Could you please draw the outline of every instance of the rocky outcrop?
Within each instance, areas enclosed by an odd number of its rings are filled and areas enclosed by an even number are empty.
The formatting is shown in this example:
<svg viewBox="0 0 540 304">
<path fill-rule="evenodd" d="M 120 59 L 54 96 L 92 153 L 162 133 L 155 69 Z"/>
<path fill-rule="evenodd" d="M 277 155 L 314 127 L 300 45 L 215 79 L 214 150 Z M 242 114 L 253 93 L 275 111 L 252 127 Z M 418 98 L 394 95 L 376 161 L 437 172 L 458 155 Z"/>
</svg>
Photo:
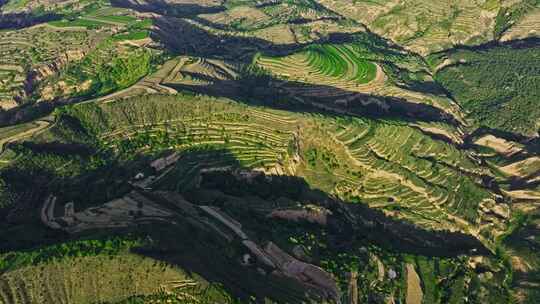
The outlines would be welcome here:
<svg viewBox="0 0 540 304">
<path fill-rule="evenodd" d="M 71 62 L 77 61 L 83 59 L 86 54 L 83 50 L 69 50 L 57 57 L 54 61 L 47 63 L 41 65 L 34 68 L 27 76 L 25 83 L 25 91 L 27 95 L 30 95 L 34 90 L 38 83 L 43 80 L 58 73 L 61 69 Z"/>
<path fill-rule="evenodd" d="M 150 164 L 151 167 L 158 172 L 175 163 L 180 159 L 180 154 L 176 153 L 173 153 L 173 154 L 160 158 L 154 161 Z"/>
<path fill-rule="evenodd" d="M 85 53 L 81 50 L 69 50 L 64 53 L 51 63 L 44 64 L 35 68 L 31 73 L 31 77 L 32 77 L 31 81 L 39 81 L 44 79 L 57 73 L 59 70 L 70 62 L 80 60 L 85 57 Z"/>
<path fill-rule="evenodd" d="M 267 217 L 277 219 L 281 219 L 295 222 L 306 221 L 310 223 L 318 224 L 322 226 L 326 226 L 328 220 L 328 216 L 332 213 L 327 209 L 315 206 L 308 206 L 308 208 L 300 209 L 296 210 L 292 209 L 276 210 L 272 211 Z"/>
<path fill-rule="evenodd" d="M 75 212 L 75 204 L 71 202 L 64 205 L 64 210 L 63 215 L 59 217 L 55 216 L 55 210 L 57 198 L 53 196 L 48 197 L 44 203 L 41 212 L 41 222 L 50 228 L 57 230 L 63 230 L 72 234 L 94 229 L 108 229 L 128 227 L 137 224 L 156 222 L 169 222 L 173 214 L 171 210 L 157 204 L 147 198 L 138 192 L 134 191 L 122 197 L 108 202 L 101 206 L 86 209 L 79 212 Z"/>
<path fill-rule="evenodd" d="M 332 299 L 337 303 L 339 303 L 339 297 L 340 293 L 337 284 L 332 275 L 317 266 L 300 261 L 290 255 L 273 243 L 270 242 L 265 246 L 264 251 L 277 267 L 279 272 L 284 275 L 295 279 L 303 283 L 313 287 L 323 292 L 326 297 Z"/>
</svg>

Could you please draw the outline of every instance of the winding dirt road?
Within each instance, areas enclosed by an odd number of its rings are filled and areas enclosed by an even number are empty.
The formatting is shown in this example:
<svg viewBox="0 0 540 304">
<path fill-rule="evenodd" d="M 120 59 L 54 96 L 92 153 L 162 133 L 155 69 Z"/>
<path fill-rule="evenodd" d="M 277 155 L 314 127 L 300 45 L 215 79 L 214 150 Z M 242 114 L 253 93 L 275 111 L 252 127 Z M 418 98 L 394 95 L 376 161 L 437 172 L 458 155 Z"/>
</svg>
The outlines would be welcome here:
<svg viewBox="0 0 540 304">
<path fill-rule="evenodd" d="M 4 151 L 4 146 L 8 143 L 18 141 L 32 136 L 39 132 L 43 131 L 48 128 L 51 124 L 50 122 L 41 120 L 39 120 L 34 122 L 38 125 L 36 127 L 3 139 L 0 139 L 0 156 Z"/>
</svg>

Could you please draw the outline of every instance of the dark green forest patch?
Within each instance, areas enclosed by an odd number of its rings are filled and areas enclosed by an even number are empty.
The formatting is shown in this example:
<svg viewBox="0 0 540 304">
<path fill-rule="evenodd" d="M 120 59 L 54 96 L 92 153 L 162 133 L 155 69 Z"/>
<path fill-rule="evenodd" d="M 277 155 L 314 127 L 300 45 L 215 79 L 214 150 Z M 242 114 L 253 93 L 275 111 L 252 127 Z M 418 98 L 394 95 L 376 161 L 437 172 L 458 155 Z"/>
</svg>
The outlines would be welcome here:
<svg viewBox="0 0 540 304">
<path fill-rule="evenodd" d="M 529 45 L 517 48 L 508 45 L 491 47 L 480 49 L 458 49 L 443 55 L 455 63 L 437 72 L 436 77 L 437 81 L 447 88 L 454 97 L 464 108 L 477 125 L 527 135 L 535 135 L 538 130 L 538 123 L 540 116 L 540 48 L 537 41 Z"/>
</svg>

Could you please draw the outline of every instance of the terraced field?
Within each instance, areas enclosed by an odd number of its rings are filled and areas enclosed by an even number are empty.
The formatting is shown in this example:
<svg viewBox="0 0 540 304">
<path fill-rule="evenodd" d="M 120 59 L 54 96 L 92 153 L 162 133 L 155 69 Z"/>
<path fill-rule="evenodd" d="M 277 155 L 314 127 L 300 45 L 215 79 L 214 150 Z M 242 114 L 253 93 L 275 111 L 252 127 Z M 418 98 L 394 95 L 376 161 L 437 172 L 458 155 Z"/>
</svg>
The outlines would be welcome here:
<svg viewBox="0 0 540 304">
<path fill-rule="evenodd" d="M 54 2 L 49 0 L 7 0 L 5 4 L 1 7 L 1 11 L 5 13 L 15 13 L 27 10 L 34 10 L 39 8 L 47 10 L 51 10 L 60 9 L 64 8 L 65 6 L 69 6 L 72 1 L 68 0 L 59 0 Z M 88 5 L 90 3 L 84 3 L 80 6 Z"/>
<path fill-rule="evenodd" d="M 138 48 L 150 42 L 148 29 L 151 25 L 151 20 L 134 17 L 134 12 L 123 8 L 116 8 L 102 3 L 98 5 L 80 6 L 81 11 L 72 12 L 72 17 L 40 24 L 35 26 L 18 30 L 8 30 L 0 32 L 0 76 L 0 108 L 9 109 L 26 102 L 44 101 L 84 94 L 91 84 L 85 81 L 89 78 L 96 78 L 97 72 L 91 70 L 100 68 L 106 63 L 111 62 L 118 53 L 127 53 L 132 51 L 127 47 Z M 84 58 L 86 62 L 91 62 L 85 71 L 87 78 L 81 81 L 80 77 L 58 77 L 67 66 L 79 63 Z M 138 42 L 129 44 L 131 40 L 138 40 Z M 114 46 L 109 40 L 115 41 Z"/>
<path fill-rule="evenodd" d="M 163 79 L 162 83 L 166 85 L 183 84 L 187 85 L 202 86 L 211 84 L 216 81 L 229 80 L 233 80 L 239 76 L 239 66 L 233 63 L 225 62 L 220 60 L 197 57 L 186 57 L 182 56 L 176 59 L 176 65 L 172 70 L 168 71 L 168 75 Z"/>
<path fill-rule="evenodd" d="M 50 125 L 50 122 L 46 121 L 36 121 L 25 124 L 22 124 L 15 126 L 0 128 L 0 156 L 4 151 L 4 145 L 10 142 L 19 141 L 32 136 L 38 132 L 42 131 Z"/>
<path fill-rule="evenodd" d="M 513 40 L 538 36 L 538 1 L 313 0 L 98 0 L 94 1 L 0 0 L 0 22 L 10 28 L 0 32 L 0 303 L 125 303 L 308 303 L 311 297 L 330 303 L 521 304 L 538 303 L 538 203 L 540 199 L 540 141 L 538 137 L 538 39 Z M 97 241 L 111 236 L 126 237 L 128 245 Z M 210 281 L 218 283 L 215 300 L 206 296 Z M 52 21 L 32 26 L 42 14 L 51 14 Z"/>
<path fill-rule="evenodd" d="M 81 59 L 86 51 L 102 39 L 102 35 L 81 29 L 59 29 L 44 25 L 15 31 L 4 31 L 0 33 L 0 72 L 3 76 L 0 81 L 0 108 L 10 108 L 25 101 L 27 97 L 25 86 L 30 72 L 36 73 L 36 78 L 45 78 L 56 68 L 68 62 Z"/>
<path fill-rule="evenodd" d="M 123 89 L 131 86 L 148 74 L 152 64 L 151 62 L 154 55 L 159 56 L 160 51 L 152 51 L 144 46 L 152 42 L 150 38 L 136 40 L 140 43 L 130 42 L 132 41 L 108 37 L 98 44 L 93 50 L 89 51 L 83 59 L 69 65 L 55 77 L 43 83 L 39 89 L 40 97 L 40 101 L 44 101 L 52 100 L 61 96 L 66 98 L 74 96 L 100 96 Z"/>
<path fill-rule="evenodd" d="M 379 84 L 384 77 L 381 74 L 382 70 L 373 63 L 359 56 L 350 45 L 319 45 L 309 47 L 304 51 L 282 58 L 276 58 L 260 56 L 256 59 L 256 63 L 272 72 L 275 71 L 281 76 L 295 81 L 300 80 L 307 83 L 331 85 L 345 89 L 352 90 L 362 84 L 366 84 L 376 79 Z"/>
<path fill-rule="evenodd" d="M 347 104 L 358 97 L 355 93 L 367 94 L 382 97 L 389 97 L 402 98 L 411 102 L 430 105 L 448 113 L 458 120 L 463 121 L 462 115 L 454 102 L 444 96 L 416 91 L 403 86 L 402 81 L 395 74 L 395 66 L 389 66 L 381 60 L 383 55 L 369 50 L 370 46 L 360 43 L 350 44 L 338 44 L 312 45 L 304 50 L 285 57 L 271 57 L 260 55 L 255 57 L 254 64 L 283 80 L 301 83 L 306 85 L 286 87 L 293 95 L 309 97 L 328 98 L 337 104 Z M 402 71 L 408 68 L 413 70 L 420 69 L 413 59 L 402 56 L 396 55 L 392 63 L 403 67 Z M 383 108 L 387 108 L 386 102 L 373 98 L 362 102 L 366 104 L 377 103 Z"/>
<path fill-rule="evenodd" d="M 0 302 L 14 304 L 47 303 L 90 303 L 94 301 L 113 302 L 123 300 L 131 296 L 151 295 L 159 292 L 163 286 L 176 282 L 184 281 L 189 278 L 187 274 L 173 266 L 134 254 L 124 253 L 117 256 L 106 256 L 71 258 L 64 261 L 52 262 L 34 266 L 28 266 L 0 275 Z M 103 281 L 104 276 L 109 278 Z"/>
<path fill-rule="evenodd" d="M 227 27 L 232 30 L 243 31 L 253 31 L 274 26 L 278 24 L 287 24 L 299 20 L 306 22 L 320 20 L 330 18 L 338 18 L 338 15 L 319 6 L 316 2 L 309 0 L 291 1 L 281 1 L 269 2 L 264 5 L 260 5 L 255 1 L 227 1 L 231 8 L 225 11 L 213 14 L 205 14 L 200 16 L 205 19 Z"/>
<path fill-rule="evenodd" d="M 247 6 L 236 6 L 229 10 L 214 14 L 207 14 L 200 16 L 204 19 L 221 25 L 225 25 L 238 30 L 252 30 L 266 27 L 270 24 L 274 23 L 275 20 L 273 20 L 261 10 Z"/>
<path fill-rule="evenodd" d="M 449 48 L 456 44 L 476 44 L 489 41 L 494 37 L 499 10 L 506 7 L 519 6 L 523 3 L 535 1 L 522 0 L 505 3 L 500 3 L 496 1 L 486 1 L 478 3 L 465 0 L 448 2 L 438 1 L 398 1 L 394 0 L 376 1 L 349 1 L 321 0 L 321 4 L 349 18 L 360 21 L 377 34 L 391 39 L 423 55 Z M 529 9 L 525 15 L 530 13 L 530 17 L 525 16 L 523 20 L 516 23 L 516 31 L 520 33 L 519 26 L 527 28 L 527 24 L 536 24 L 535 12 Z M 520 37 L 538 35 L 533 32 L 528 31 Z M 514 27 L 513 23 L 508 27 Z"/>
<path fill-rule="evenodd" d="M 257 169 L 274 174 L 291 174 L 303 176 L 316 187 L 337 194 L 347 201 L 359 201 L 380 209 L 393 216 L 403 218 L 429 229 L 462 231 L 474 234 L 484 240 L 482 234 L 493 236 L 505 231 L 505 223 L 488 212 L 496 205 L 495 197 L 481 186 L 481 176 L 488 172 L 479 168 L 466 152 L 460 151 L 450 144 L 432 139 L 416 127 L 393 121 L 362 119 L 326 119 L 321 116 L 303 115 L 252 108 L 229 102 L 217 102 L 201 97 L 169 97 L 152 95 L 147 97 L 105 102 L 98 106 L 87 104 L 70 108 L 67 113 L 83 120 L 83 125 L 91 124 L 103 147 L 111 148 L 124 157 L 130 158 L 137 154 L 159 155 L 165 151 L 175 151 L 181 160 L 175 170 L 165 172 L 162 180 L 152 187 L 174 189 L 189 183 L 202 169 L 233 167 Z M 322 177 L 321 172 L 332 172 L 331 176 Z M 180 102 L 181 107 L 172 105 Z M 431 128 L 441 128 L 434 124 Z"/>
<path fill-rule="evenodd" d="M 521 18 L 516 22 L 507 30 L 503 34 L 501 38 L 502 41 L 507 41 L 519 39 L 524 39 L 530 37 L 538 37 L 540 34 L 540 8 L 529 8 L 526 15 Z"/>
<path fill-rule="evenodd" d="M 335 190 L 349 200 L 367 202 L 372 208 L 380 208 L 395 216 L 402 217 L 431 228 L 442 227 L 449 229 L 453 227 L 474 233 L 484 232 L 498 234 L 506 227 L 484 223 L 483 217 L 492 217 L 479 211 L 484 204 L 488 209 L 495 205 L 494 197 L 486 190 L 480 190 L 477 177 L 486 173 L 476 167 L 467 154 L 456 149 L 451 145 L 431 139 L 418 130 L 409 126 L 389 121 L 354 120 L 350 122 L 338 121 L 330 122 L 328 128 L 335 147 L 341 147 L 348 166 L 344 174 L 350 177 L 338 182 Z"/>
<path fill-rule="evenodd" d="M 137 153 L 157 153 L 168 150 L 176 150 L 180 151 L 193 149 L 198 147 L 215 146 L 227 149 L 235 161 L 248 168 L 270 168 L 286 160 L 287 148 L 295 128 L 295 122 L 293 118 L 283 117 L 270 112 L 253 110 L 228 104 L 213 103 L 200 99 L 192 105 L 185 102 L 183 108 L 171 113 L 163 107 L 163 103 L 155 103 L 151 101 L 144 105 L 140 102 L 130 101 L 120 101 L 103 104 L 103 110 L 110 115 L 100 117 L 104 126 L 111 126 L 112 129 L 99 129 L 99 137 L 103 145 L 117 148 L 121 154 L 128 156 Z M 207 157 L 214 162 L 224 162 L 224 167 L 231 159 L 216 157 Z M 75 111 L 87 112 L 89 109 L 74 107 Z M 175 97 L 167 101 L 175 103 Z M 120 107 L 128 111 L 119 111 Z M 196 166 L 203 164 L 195 162 Z"/>
</svg>

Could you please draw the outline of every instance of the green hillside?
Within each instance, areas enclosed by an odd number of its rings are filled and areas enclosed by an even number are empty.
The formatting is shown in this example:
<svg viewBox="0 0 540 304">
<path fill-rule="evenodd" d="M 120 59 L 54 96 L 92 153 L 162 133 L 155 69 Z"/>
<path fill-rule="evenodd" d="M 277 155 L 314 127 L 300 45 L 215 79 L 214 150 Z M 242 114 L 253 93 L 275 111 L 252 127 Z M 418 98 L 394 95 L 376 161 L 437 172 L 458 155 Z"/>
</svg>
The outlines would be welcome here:
<svg viewBox="0 0 540 304">
<path fill-rule="evenodd" d="M 162 0 L 86 0 L 82 1 L 0 0 L 0 304 L 140 304 L 144 303 L 215 304 L 285 303 L 526 304 L 539 302 L 540 113 L 540 44 L 540 2 L 533 0 L 500 1 L 348 0 Z"/>
</svg>

